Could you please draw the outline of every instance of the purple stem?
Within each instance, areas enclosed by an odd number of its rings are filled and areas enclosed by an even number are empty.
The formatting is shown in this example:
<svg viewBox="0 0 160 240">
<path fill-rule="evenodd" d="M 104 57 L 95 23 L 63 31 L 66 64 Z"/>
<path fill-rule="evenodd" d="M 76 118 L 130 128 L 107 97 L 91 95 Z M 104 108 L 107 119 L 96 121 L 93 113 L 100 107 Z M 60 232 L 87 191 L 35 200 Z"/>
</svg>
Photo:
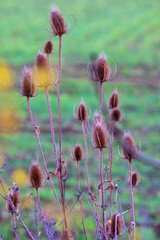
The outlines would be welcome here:
<svg viewBox="0 0 160 240">
<path fill-rule="evenodd" d="M 104 197 L 103 182 L 103 170 L 102 172 L 103 168 L 103 153 L 102 149 L 99 149 L 99 159 L 100 163 L 99 168 L 100 166 L 100 174 L 101 188 L 102 203 L 102 207 L 103 211 L 102 209 L 103 217 L 103 229 L 105 232 L 105 212 Z"/>
<path fill-rule="evenodd" d="M 129 166 L 130 180 L 130 191 L 131 205 L 131 218 L 130 222 L 131 220 L 130 227 L 132 226 L 132 221 L 133 223 L 133 240 L 135 240 L 135 222 L 134 207 L 133 193 L 132 180 L 132 162 L 133 161 L 129 160 Z"/>
<path fill-rule="evenodd" d="M 82 202 L 82 196 L 80 196 L 80 202 L 81 210 L 81 214 L 82 220 L 83 228 L 85 235 L 86 239 L 88 239 L 85 226 L 84 221 L 83 209 Z M 80 178 L 79 165 L 79 161 L 77 161 L 77 168 L 78 182 L 78 191 L 81 192 L 80 187 Z"/>
<path fill-rule="evenodd" d="M 19 234 L 18 233 L 16 224 L 14 216 L 14 215 L 13 211 L 11 214 L 14 227 L 14 232 L 17 240 L 20 240 Z"/>
<path fill-rule="evenodd" d="M 99 109 L 99 114 L 101 117 L 102 113 L 102 103 L 103 89 L 103 83 L 100 83 L 100 96 Z"/>
<path fill-rule="evenodd" d="M 49 116 L 50 125 L 51 129 L 51 133 L 53 146 L 54 153 L 56 165 L 57 168 L 58 165 L 58 161 L 56 147 L 55 136 L 53 122 L 52 114 L 51 109 L 49 97 L 48 87 L 47 89 L 46 87 L 45 91 L 47 103 Z"/>
<path fill-rule="evenodd" d="M 67 209 L 68 214 L 73 227 L 75 235 L 76 235 L 77 240 L 79 240 L 78 236 L 77 235 L 74 223 L 69 210 Z"/>
<path fill-rule="evenodd" d="M 39 231 L 38 224 L 37 213 L 37 209 L 36 204 L 37 206 L 37 202 L 35 199 L 34 210 L 35 220 L 36 224 L 37 236 L 37 240 L 40 240 Z"/>
<path fill-rule="evenodd" d="M 40 202 L 39 190 L 37 188 L 36 190 L 37 196 L 38 206 L 39 204 L 40 215 L 42 212 L 42 210 Z M 43 228 L 44 226 L 46 236 L 48 240 L 50 240 L 50 239 L 46 225 L 43 219 L 43 218 L 42 216 Z"/>
<path fill-rule="evenodd" d="M 53 191 L 58 205 L 62 216 L 63 221 L 64 219 L 60 203 L 54 187 L 54 185 L 50 176 L 49 172 L 47 168 L 46 162 L 42 148 L 39 135 L 37 129 L 37 128 L 34 123 L 32 112 L 30 104 L 29 98 L 27 98 L 27 102 L 30 116 L 30 118 L 32 125 L 35 130 L 36 135 L 39 147 L 41 154 L 41 155 L 45 169 L 47 176 L 48 177 Z"/>
</svg>

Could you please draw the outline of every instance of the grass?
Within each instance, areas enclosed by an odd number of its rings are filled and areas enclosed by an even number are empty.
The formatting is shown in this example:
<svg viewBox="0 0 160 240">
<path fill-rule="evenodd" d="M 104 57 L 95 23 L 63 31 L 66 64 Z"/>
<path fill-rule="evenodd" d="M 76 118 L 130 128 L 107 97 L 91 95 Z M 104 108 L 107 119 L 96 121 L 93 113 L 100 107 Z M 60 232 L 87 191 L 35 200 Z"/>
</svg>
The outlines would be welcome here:
<svg viewBox="0 0 160 240">
<path fill-rule="evenodd" d="M 160 2 L 158 0 L 152 1 L 148 0 L 134 1 L 119 0 L 109 1 L 104 0 L 91 2 L 83 0 L 79 1 L 70 0 L 65 4 L 61 1 L 54 1 L 66 16 L 75 15 L 76 19 L 76 25 L 72 33 L 65 37 L 63 43 L 63 63 L 72 63 L 87 62 L 92 55 L 96 55 L 100 52 L 104 50 L 108 56 L 111 63 L 113 58 L 119 67 L 121 66 L 132 71 L 132 68 L 138 66 L 146 66 L 150 68 L 159 66 L 160 62 L 160 57 L 158 53 L 160 48 L 159 37 L 160 32 L 159 25 L 160 20 L 159 15 Z M 1 37 L 0 41 L 1 47 L 1 60 L 15 66 L 21 66 L 27 63 L 33 62 L 38 49 L 41 49 L 47 39 L 51 37 L 43 27 L 42 22 L 50 29 L 49 19 L 48 14 L 50 10 L 49 6 L 51 2 L 48 0 L 28 0 L 22 4 L 21 0 L 13 1 L 7 0 L 1 4 L 0 14 L 3 21 L 3 25 L 1 29 Z M 55 63 L 57 60 L 57 39 L 54 37 L 55 49 Z"/>
<path fill-rule="evenodd" d="M 145 0 L 131 2 L 124 0 L 104 1 L 77 1 L 69 0 L 66 5 L 62 0 L 54 1 L 60 9 L 67 15 L 72 14 L 76 16 L 76 25 L 73 31 L 63 39 L 63 70 L 61 90 L 62 114 L 64 132 L 63 133 L 63 145 L 64 159 L 67 163 L 67 169 L 66 198 L 67 204 L 70 208 L 76 199 L 74 195 L 76 192 L 77 178 L 75 165 L 70 156 L 73 147 L 77 141 L 83 143 L 83 138 L 80 132 L 81 128 L 73 117 L 73 106 L 83 98 L 92 111 L 91 120 L 95 111 L 98 107 L 98 100 L 95 94 L 93 86 L 88 80 L 80 64 L 85 65 L 91 57 L 98 55 L 103 50 L 107 53 L 110 63 L 114 59 L 118 67 L 118 81 L 105 85 L 104 96 L 104 101 L 108 101 L 110 93 L 117 87 L 120 95 L 121 103 L 121 109 L 123 114 L 122 121 L 119 125 L 121 129 L 130 130 L 135 138 L 137 144 L 141 141 L 142 151 L 158 158 L 160 142 L 158 132 L 160 128 L 159 122 L 160 102 L 160 87 L 151 77 L 157 77 L 158 71 L 156 70 L 160 63 L 159 50 L 160 46 L 159 37 L 160 32 L 159 27 L 159 10 L 160 4 L 158 0 L 153 1 Z M 1 47 L 0 60 L 12 67 L 12 75 L 19 83 L 21 78 L 21 69 L 24 64 L 33 63 L 38 49 L 42 49 L 45 42 L 51 36 L 43 29 L 42 20 L 46 26 L 50 28 L 48 15 L 50 0 L 30 0 L 23 2 L 19 0 L 14 1 L 8 0 L 2 2 L 0 12 L 3 23 L 0 41 Z M 32 160 L 39 156 L 41 162 L 40 154 L 29 119 L 26 103 L 22 104 L 25 100 L 15 91 L 0 91 L 0 152 L 7 157 L 7 167 L 1 176 L 5 181 L 7 188 L 12 183 L 15 170 L 22 167 L 27 174 Z M 134 161 L 133 166 L 137 169 L 141 176 L 140 184 L 135 194 L 136 221 L 141 225 L 137 227 L 137 239 L 156 240 L 155 232 L 152 226 L 160 222 L 159 203 L 160 199 L 159 190 L 159 170 Z M 54 171 L 55 169 L 52 150 L 46 101 L 43 91 L 38 91 L 37 97 L 31 100 L 31 104 L 36 123 L 40 126 L 41 131 L 40 135 L 49 168 Z M 120 179 L 120 197 L 123 209 L 127 209 L 129 205 L 129 188 L 127 184 L 128 172 L 128 164 L 119 158 L 117 142 L 114 142 L 114 149 L 113 176 L 115 180 Z M 43 206 L 51 211 L 51 215 L 60 220 L 55 201 L 51 200 L 53 196 L 47 185 L 40 192 Z M 5 233 L 4 239 L 13 239 L 13 232 L 8 230 L 11 226 L 9 214 L 4 209 L 6 204 L 1 200 L 0 210 L 1 227 L 0 232 Z M 89 169 L 91 182 L 95 182 L 97 177 L 98 155 L 90 143 Z M 32 204 L 24 206 L 23 216 L 29 216 L 25 221 L 34 229 L 34 224 Z M 92 240 L 92 230 L 95 226 L 92 220 L 92 215 L 86 203 L 85 204 L 86 224 Z M 50 97 L 56 129 L 58 127 L 57 116 L 58 112 L 56 94 L 51 92 Z M 77 229 L 81 223 L 78 203 L 72 213 Z M 21 197 L 28 200 L 27 194 L 33 192 L 25 185 L 20 189 Z M 55 49 L 52 61 L 57 64 L 58 38 L 53 38 Z M 84 161 L 80 169 L 84 181 Z M 20 231 L 23 240 L 24 232 Z M 0 82 L 6 78 L 1 76 Z M 91 138 L 88 134 L 88 144 Z M 126 214 L 126 221 L 130 216 Z M 81 240 L 83 233 L 79 233 Z M 107 159 L 107 150 L 104 158 Z M 55 139 L 58 140 L 58 132 Z M 0 153 L 0 164 L 2 158 Z M 86 189 L 84 183 L 82 188 Z M 144 224 L 148 224 L 148 229 Z M 97 187 L 93 185 L 94 190 Z"/>
</svg>

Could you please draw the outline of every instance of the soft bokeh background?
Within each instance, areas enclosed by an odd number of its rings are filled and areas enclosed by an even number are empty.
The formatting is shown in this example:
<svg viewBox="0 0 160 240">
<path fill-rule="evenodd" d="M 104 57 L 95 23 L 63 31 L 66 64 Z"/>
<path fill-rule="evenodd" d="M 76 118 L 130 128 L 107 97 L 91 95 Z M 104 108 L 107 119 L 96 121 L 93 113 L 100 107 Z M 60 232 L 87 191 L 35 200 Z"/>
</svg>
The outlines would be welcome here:
<svg viewBox="0 0 160 240">
<path fill-rule="evenodd" d="M 57 1 L 53 2 L 46 0 L 34 0 L 20 1 L 7 0 L 1 1 L 0 8 L 1 23 L 0 32 L 0 162 L 1 166 L 6 160 L 6 168 L 1 175 L 7 190 L 13 181 L 20 185 L 21 203 L 23 208 L 22 217 L 26 216 L 25 221 L 34 233 L 35 229 L 34 220 L 33 199 L 28 198 L 28 193 L 35 192 L 27 187 L 27 177 L 31 161 L 37 157 L 41 159 L 37 143 L 30 122 L 25 99 L 12 87 L 14 81 L 19 88 L 23 65 L 33 65 L 37 51 L 43 48 L 44 43 L 51 37 L 42 24 L 50 29 L 49 18 L 50 4 L 56 4 L 70 22 L 73 14 L 76 18 L 76 25 L 71 33 L 63 37 L 63 67 L 61 89 L 63 128 L 63 147 L 64 159 L 67 163 L 66 202 L 68 207 L 71 208 L 76 198 L 74 194 L 76 193 L 77 179 L 75 164 L 71 159 L 70 154 L 75 143 L 79 141 L 83 144 L 80 125 L 73 119 L 73 106 L 83 98 L 92 111 L 91 120 L 94 112 L 98 107 L 98 99 L 95 93 L 95 88 L 89 80 L 85 69 L 88 61 L 98 56 L 100 52 L 105 51 L 112 67 L 115 60 L 118 70 L 115 78 L 111 84 L 105 84 L 104 97 L 104 102 L 108 100 L 111 93 L 117 87 L 120 95 L 123 118 L 119 126 L 123 130 L 130 130 L 135 138 L 137 144 L 141 143 L 141 150 L 145 153 L 160 159 L 160 72 L 159 68 L 160 62 L 160 17 L 159 13 L 160 1 L 140 0 L 131 1 L 123 0 L 105 0 L 95 1 L 78 0 Z M 132 165 L 139 173 L 141 177 L 140 183 L 135 193 L 135 207 L 137 227 L 137 240 L 154 240 L 160 238 L 160 204 L 159 169 L 136 161 Z M 38 91 L 37 97 L 31 100 L 32 107 L 36 122 L 41 128 L 40 136 L 49 168 L 54 171 L 53 156 L 46 101 L 43 91 Z M 129 187 L 126 182 L 128 175 L 128 166 L 126 162 L 120 159 L 118 152 L 118 146 L 115 141 L 114 150 L 113 175 L 115 180 L 120 179 L 120 197 L 123 211 L 129 207 Z M 40 190 L 43 207 L 60 223 L 59 212 L 48 183 L 45 188 Z M 5 209 L 5 202 L 1 197 L 0 202 L 0 233 L 4 233 L 4 239 L 14 239 L 14 234 L 10 230 L 12 226 L 10 215 Z M 94 190 L 98 184 L 98 157 L 97 152 L 89 143 L 89 167 L 90 177 Z M 89 234 L 89 239 L 93 239 L 93 230 L 95 226 L 91 212 L 85 202 L 85 219 Z M 50 95 L 56 131 L 58 126 L 57 121 L 57 99 L 53 88 Z M 78 203 L 72 213 L 76 228 L 82 226 Z M 55 48 L 51 61 L 57 66 L 58 60 L 58 38 L 52 38 Z M 84 161 L 80 167 L 82 179 L 84 180 Z M 25 239 L 23 230 L 19 230 L 21 237 Z M 82 189 L 87 190 L 83 180 Z M 126 221 L 129 221 L 129 214 L 126 214 Z M 83 239 L 83 234 L 79 232 L 80 239 Z M 62 226 L 57 226 L 56 231 L 60 230 Z M 107 149 L 104 160 L 107 160 Z M 88 144 L 91 138 L 88 134 Z M 125 239 L 123 235 L 120 239 Z"/>
</svg>

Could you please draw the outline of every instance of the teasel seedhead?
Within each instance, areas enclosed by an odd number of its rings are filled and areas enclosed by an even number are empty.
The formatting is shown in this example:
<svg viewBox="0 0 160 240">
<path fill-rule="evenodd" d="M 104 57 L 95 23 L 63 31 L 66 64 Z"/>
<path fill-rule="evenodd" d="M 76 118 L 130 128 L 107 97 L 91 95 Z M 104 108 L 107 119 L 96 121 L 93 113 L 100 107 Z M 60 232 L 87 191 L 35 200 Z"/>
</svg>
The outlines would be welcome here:
<svg viewBox="0 0 160 240">
<path fill-rule="evenodd" d="M 111 234 L 111 237 L 114 238 L 115 234 L 115 226 L 116 216 L 115 213 L 112 217 L 111 222 L 111 232 L 110 230 Z M 120 215 L 118 215 L 117 218 L 117 235 L 120 235 L 122 230 L 122 224 Z"/>
<path fill-rule="evenodd" d="M 112 94 L 109 100 L 109 107 L 110 109 L 117 108 L 119 105 L 119 95 L 117 89 L 115 89 Z"/>
<path fill-rule="evenodd" d="M 31 68 L 24 66 L 23 73 L 22 71 L 23 77 L 21 83 L 21 92 L 22 96 L 24 96 L 28 98 L 30 97 L 34 97 L 36 92 L 36 87 L 33 81 L 33 77 L 32 73 Z"/>
<path fill-rule="evenodd" d="M 124 135 L 122 142 L 122 147 L 123 159 L 128 159 L 130 161 L 135 158 L 137 152 L 137 148 L 132 136 L 131 133 L 127 132 L 125 132 Z"/>
<path fill-rule="evenodd" d="M 116 108 L 112 109 L 110 117 L 111 119 L 111 121 L 115 122 L 119 122 L 121 119 L 121 112 L 119 108 Z"/>
<path fill-rule="evenodd" d="M 97 115 L 96 114 L 94 121 L 93 119 L 92 135 L 92 141 L 95 148 L 97 148 L 102 149 L 107 147 L 107 133 L 105 125 L 103 121 L 102 117 L 100 117 Z"/>
<path fill-rule="evenodd" d="M 78 161 L 84 160 L 83 159 L 83 152 L 82 147 L 80 143 L 77 143 L 74 148 L 73 151 L 72 156 L 73 160 Z"/>
<path fill-rule="evenodd" d="M 137 187 L 139 183 L 139 174 L 136 171 L 132 172 L 132 187 Z M 128 180 L 129 181 L 129 180 Z M 128 183 L 129 183 L 129 182 Z"/>
<path fill-rule="evenodd" d="M 54 37 L 55 36 L 61 36 L 67 33 L 67 27 L 65 23 L 64 19 L 61 12 L 55 7 L 52 7 L 50 13 L 50 22 Z"/>
<path fill-rule="evenodd" d="M 63 234 L 61 240 L 74 240 L 74 239 L 70 230 L 69 229 L 65 229 L 63 232 Z"/>
<path fill-rule="evenodd" d="M 13 213 L 15 210 L 18 210 L 18 206 L 20 201 L 19 188 L 16 183 L 12 183 L 14 184 L 10 187 L 9 188 L 9 193 L 8 195 L 14 206 L 14 208 L 12 208 L 12 207 L 9 200 L 7 200 L 7 205 L 6 207 L 8 211 Z"/>
<path fill-rule="evenodd" d="M 97 63 L 89 63 L 87 66 L 87 70 L 91 79 L 93 80 L 101 83 L 109 81 L 111 77 L 111 69 L 107 61 L 107 59 L 104 53 L 101 53 L 99 57 L 96 62 Z"/>
<path fill-rule="evenodd" d="M 88 116 L 88 111 L 86 106 L 83 100 L 84 99 L 82 99 L 78 107 L 77 112 L 77 119 L 80 121 L 86 121 Z"/>
<path fill-rule="evenodd" d="M 57 78 L 55 69 L 54 68 L 50 69 L 48 61 L 46 55 L 40 51 L 39 51 L 36 57 L 35 64 L 34 78 L 34 82 L 38 88 L 39 87 L 48 88 L 50 86 L 54 84 L 55 81 L 56 83 L 56 78 Z"/>
<path fill-rule="evenodd" d="M 44 46 L 44 53 L 48 54 L 48 55 L 53 53 L 53 47 L 54 49 L 52 41 L 50 39 L 47 41 L 46 42 Z"/>
<path fill-rule="evenodd" d="M 38 161 L 34 161 L 36 162 L 33 162 L 30 168 L 29 174 L 30 186 L 31 188 L 35 188 L 37 190 L 42 187 L 43 187 L 43 174 L 39 164 Z"/>
</svg>

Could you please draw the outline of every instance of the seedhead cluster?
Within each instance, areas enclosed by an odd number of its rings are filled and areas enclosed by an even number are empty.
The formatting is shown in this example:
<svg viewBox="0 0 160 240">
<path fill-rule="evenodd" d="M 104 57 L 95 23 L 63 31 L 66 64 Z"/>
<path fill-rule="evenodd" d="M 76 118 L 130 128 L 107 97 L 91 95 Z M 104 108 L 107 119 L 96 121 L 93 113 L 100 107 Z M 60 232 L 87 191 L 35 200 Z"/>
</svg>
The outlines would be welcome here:
<svg viewBox="0 0 160 240">
<path fill-rule="evenodd" d="M 130 234 L 133 230 L 133 240 L 135 240 L 135 223 L 133 193 L 133 187 L 135 188 L 139 182 L 139 176 L 137 172 L 132 172 L 132 160 L 136 158 L 137 148 L 132 136 L 129 132 L 124 132 L 123 140 L 119 143 L 122 149 L 122 154 L 121 158 L 128 160 L 129 166 L 130 201 L 129 208 L 126 212 L 130 212 L 130 222 L 125 223 L 124 218 L 119 199 L 119 190 L 118 181 L 114 180 L 114 174 L 112 171 L 114 139 L 114 129 L 116 124 L 120 121 L 122 117 L 119 105 L 119 95 L 117 89 L 113 91 L 105 108 L 108 107 L 109 115 L 107 119 L 109 127 L 105 123 L 106 114 L 103 114 L 103 97 L 104 93 L 103 84 L 113 79 L 111 75 L 111 68 L 104 52 L 99 57 L 96 62 L 87 64 L 87 69 L 90 79 L 96 81 L 99 88 L 99 109 L 95 113 L 93 119 L 91 135 L 91 141 L 89 142 L 87 136 L 89 125 L 89 119 L 91 115 L 89 109 L 82 99 L 74 115 L 77 121 L 81 125 L 84 139 L 83 143 L 77 143 L 73 148 L 72 157 L 77 168 L 77 172 L 78 190 L 76 203 L 80 201 L 80 215 L 83 227 L 79 226 L 84 235 L 82 239 L 104 239 L 108 240 L 113 239 L 117 240 L 121 234 L 124 240 L 126 235 L 130 240 Z M 61 80 L 61 61 L 62 39 L 63 35 L 69 33 L 71 28 L 67 30 L 67 26 L 61 12 L 56 8 L 51 8 L 50 15 L 51 35 L 59 37 L 59 61 L 58 72 L 54 69 L 50 63 L 50 56 L 53 52 L 54 46 L 51 39 L 46 42 L 44 46 L 43 51 L 39 51 L 36 56 L 34 68 L 24 66 L 21 87 L 22 96 L 26 96 L 31 123 L 35 131 L 35 136 L 37 140 L 43 164 L 43 168 L 40 167 L 40 163 L 36 161 L 31 164 L 29 172 L 29 177 L 30 187 L 36 192 L 35 203 L 35 210 L 38 202 L 39 214 L 39 221 L 43 222 L 43 227 L 40 232 L 35 213 L 35 218 L 37 229 L 37 233 L 33 232 L 26 227 L 18 211 L 19 199 L 20 201 L 19 189 L 15 183 L 10 188 L 9 194 L 6 193 L 2 180 L 0 182 L 3 188 L 5 195 L 4 199 L 7 200 L 7 209 L 12 215 L 16 239 L 19 239 L 17 224 L 20 224 L 24 229 L 28 238 L 24 239 L 40 239 L 41 236 L 47 239 L 54 239 L 54 229 L 51 230 L 45 216 L 47 216 L 42 206 L 39 191 L 43 191 L 42 187 L 45 187 L 44 180 L 49 182 L 55 197 L 61 218 L 61 223 L 64 229 L 61 229 L 61 240 L 67 240 L 78 239 L 79 230 L 76 223 L 72 222 L 71 211 L 67 206 L 65 196 L 65 190 L 66 174 L 67 170 L 66 163 L 63 159 L 62 142 L 62 130 L 61 101 L 59 87 Z M 47 103 L 54 155 L 52 167 L 56 169 L 53 173 L 49 168 L 40 140 L 40 127 L 35 124 L 31 108 L 30 101 L 35 95 L 37 86 L 44 89 Z M 48 88 L 52 89 L 55 88 L 57 94 L 59 132 L 58 130 L 59 149 L 57 146 Z M 95 182 L 91 184 L 88 168 L 88 159 L 90 159 L 88 144 L 92 142 L 92 147 L 96 148 L 98 161 L 96 166 L 99 176 L 99 180 L 95 178 Z M 94 227 L 92 230 L 92 237 L 88 237 L 89 232 L 86 226 L 86 221 L 87 217 L 84 211 L 84 201 L 86 201 L 93 217 Z M 79 170 L 81 162 L 84 158 L 85 164 L 86 182 L 88 191 L 84 190 Z M 57 195 L 57 190 L 53 184 L 57 181 L 59 192 Z M 120 160 L 125 165 L 127 161 Z M 84 146 L 84 154 L 81 146 Z M 16 223 L 14 216 L 18 219 Z M 44 168 L 45 174 L 42 173 Z M 71 221 L 72 227 L 69 225 Z"/>
</svg>

